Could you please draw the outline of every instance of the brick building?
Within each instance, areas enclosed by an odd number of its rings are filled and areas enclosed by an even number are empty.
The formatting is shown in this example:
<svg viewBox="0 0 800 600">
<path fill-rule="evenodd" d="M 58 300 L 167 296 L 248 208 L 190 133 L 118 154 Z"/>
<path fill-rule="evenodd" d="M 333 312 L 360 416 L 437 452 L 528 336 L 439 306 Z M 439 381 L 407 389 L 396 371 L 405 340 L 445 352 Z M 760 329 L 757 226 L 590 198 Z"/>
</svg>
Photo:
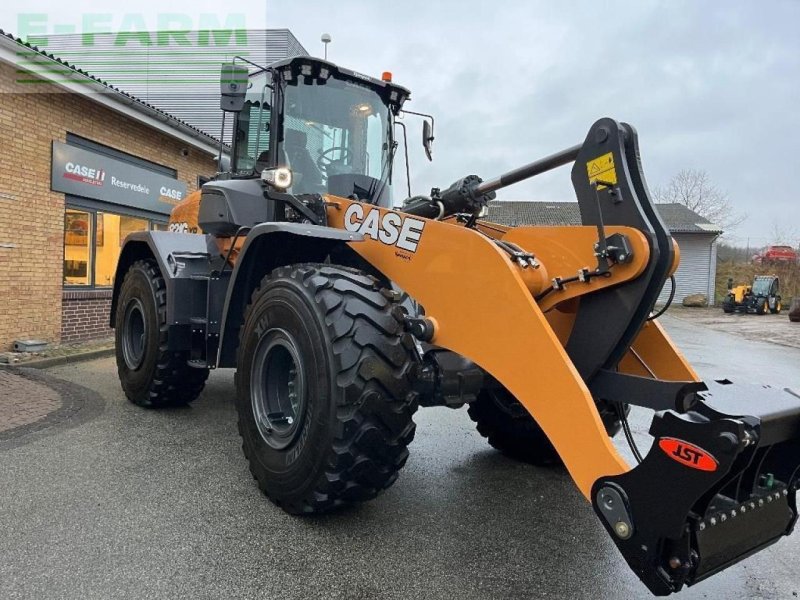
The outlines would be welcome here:
<svg viewBox="0 0 800 600">
<path fill-rule="evenodd" d="M 35 338 L 54 343 L 75 341 L 109 334 L 108 319 L 112 279 L 122 239 L 131 231 L 165 227 L 171 206 L 216 171 L 218 144 L 214 138 L 80 70 L 0 31 L 0 252 L 0 351 L 9 350 L 15 340 Z"/>
</svg>

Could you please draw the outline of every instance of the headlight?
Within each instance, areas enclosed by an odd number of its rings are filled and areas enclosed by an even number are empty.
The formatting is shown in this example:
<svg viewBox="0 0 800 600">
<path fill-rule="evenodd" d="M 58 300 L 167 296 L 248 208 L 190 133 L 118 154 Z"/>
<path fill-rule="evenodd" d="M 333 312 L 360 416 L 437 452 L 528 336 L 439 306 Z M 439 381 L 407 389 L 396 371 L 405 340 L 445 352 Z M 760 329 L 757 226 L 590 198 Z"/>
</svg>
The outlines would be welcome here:
<svg viewBox="0 0 800 600">
<path fill-rule="evenodd" d="M 290 169 L 286 167 L 276 167 L 278 168 L 263 169 L 261 179 L 276 189 L 284 190 L 291 186 L 292 182 L 292 173 Z"/>
</svg>

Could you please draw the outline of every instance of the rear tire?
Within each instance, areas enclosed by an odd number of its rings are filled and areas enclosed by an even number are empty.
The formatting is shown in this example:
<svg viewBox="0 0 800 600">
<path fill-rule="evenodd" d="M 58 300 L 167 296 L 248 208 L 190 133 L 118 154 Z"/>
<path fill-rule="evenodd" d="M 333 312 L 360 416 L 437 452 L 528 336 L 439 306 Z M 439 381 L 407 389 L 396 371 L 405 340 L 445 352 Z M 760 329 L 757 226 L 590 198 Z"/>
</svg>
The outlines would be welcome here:
<svg viewBox="0 0 800 600">
<path fill-rule="evenodd" d="M 325 512 L 350 503 L 371 499 L 393 484 L 408 457 L 407 447 L 416 433 L 412 415 L 416 408 L 416 395 L 411 391 L 412 375 L 416 358 L 414 342 L 403 326 L 403 313 L 393 292 L 381 288 L 375 279 L 358 271 L 336 266 L 305 264 L 275 269 L 254 292 L 241 329 L 236 374 L 238 425 L 249 467 L 261 490 L 277 505 L 292 514 Z"/>
<path fill-rule="evenodd" d="M 166 321 L 166 285 L 155 262 L 151 260 L 141 260 L 132 264 L 126 273 L 119 294 L 115 319 L 115 352 L 119 377 L 123 390 L 130 401 L 138 406 L 153 408 L 185 405 L 197 398 L 204 387 L 209 370 L 190 367 L 187 363 L 188 353 L 168 351 L 168 327 Z"/>
<path fill-rule="evenodd" d="M 560 464 L 562 460 L 544 432 L 519 401 L 505 388 L 499 385 L 482 389 L 476 400 L 468 405 L 468 416 L 473 420 L 480 435 L 486 438 L 491 446 L 512 458 L 535 465 L 544 466 Z"/>
<path fill-rule="evenodd" d="M 491 446 L 512 458 L 538 466 L 548 466 L 561 464 L 562 460 L 545 433 L 523 405 L 503 386 L 496 384 L 482 390 L 475 401 L 468 405 L 468 414 L 475 423 L 479 433 L 486 438 Z M 605 401 L 596 406 L 607 432 L 610 437 L 615 436 L 621 428 L 619 416 L 615 409 Z M 630 405 L 624 404 L 624 409 L 626 416 L 630 410 Z"/>
<path fill-rule="evenodd" d="M 772 305 L 769 309 L 771 314 L 780 314 L 782 310 L 782 305 L 781 300 L 775 300 L 773 308 Z"/>
</svg>

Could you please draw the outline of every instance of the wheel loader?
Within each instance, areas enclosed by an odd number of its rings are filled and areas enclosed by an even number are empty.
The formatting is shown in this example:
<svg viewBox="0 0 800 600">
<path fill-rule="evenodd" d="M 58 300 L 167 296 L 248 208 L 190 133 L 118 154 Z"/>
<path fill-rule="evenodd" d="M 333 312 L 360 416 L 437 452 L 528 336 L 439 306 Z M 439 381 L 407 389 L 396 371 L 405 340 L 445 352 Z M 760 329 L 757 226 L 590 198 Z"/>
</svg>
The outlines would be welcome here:
<svg viewBox="0 0 800 600">
<path fill-rule="evenodd" d="M 397 481 L 416 430 L 411 416 L 421 406 L 467 407 L 480 432 L 496 449 L 536 464 L 562 463 L 629 565 L 654 595 L 666 595 L 705 579 L 790 534 L 795 523 L 800 453 L 800 397 L 795 392 L 728 380 L 702 381 L 651 313 L 662 286 L 679 265 L 679 251 L 652 202 L 642 170 L 636 129 L 607 117 L 592 124 L 583 142 L 488 180 L 469 174 L 448 187 L 392 205 L 393 167 L 403 117 L 422 119 L 424 151 L 431 157 L 433 118 L 403 109 L 410 92 L 385 74 L 379 80 L 316 58 L 298 56 L 250 73 L 242 62 L 223 65 L 221 108 L 233 117 L 229 166 L 173 210 L 169 230 L 132 233 L 124 243 L 115 277 L 111 314 L 120 384 L 131 403 L 150 408 L 187 404 L 198 396 L 211 369 L 235 367 L 235 402 L 244 453 L 259 488 L 272 502 L 292 514 L 318 513 L 374 498 Z M 559 227 L 504 227 L 481 218 L 499 189 L 569 164 L 583 225 Z M 626 417 L 630 405 L 652 410 L 652 445 L 646 453 L 637 448 Z M 629 465 L 610 438 L 622 429 L 636 461 Z"/>
</svg>

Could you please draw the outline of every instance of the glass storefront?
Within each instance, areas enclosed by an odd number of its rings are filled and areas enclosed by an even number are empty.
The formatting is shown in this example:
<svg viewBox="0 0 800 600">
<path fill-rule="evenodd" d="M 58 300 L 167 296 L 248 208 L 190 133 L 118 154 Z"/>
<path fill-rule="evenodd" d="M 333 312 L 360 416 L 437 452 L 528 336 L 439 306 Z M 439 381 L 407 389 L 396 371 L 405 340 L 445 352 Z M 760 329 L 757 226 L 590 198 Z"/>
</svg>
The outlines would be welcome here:
<svg viewBox="0 0 800 600">
<path fill-rule="evenodd" d="M 64 254 L 64 284 L 68 286 L 107 287 L 113 285 L 113 279 L 122 245 L 127 235 L 139 231 L 166 229 L 166 223 L 149 219 L 104 211 L 75 208 L 67 208 L 65 213 Z"/>
<path fill-rule="evenodd" d="M 91 248 L 92 214 L 88 212 L 71 209 L 67 209 L 65 213 L 64 258 L 64 284 L 69 285 L 90 285 L 91 281 L 89 268 L 91 260 Z"/>
</svg>

